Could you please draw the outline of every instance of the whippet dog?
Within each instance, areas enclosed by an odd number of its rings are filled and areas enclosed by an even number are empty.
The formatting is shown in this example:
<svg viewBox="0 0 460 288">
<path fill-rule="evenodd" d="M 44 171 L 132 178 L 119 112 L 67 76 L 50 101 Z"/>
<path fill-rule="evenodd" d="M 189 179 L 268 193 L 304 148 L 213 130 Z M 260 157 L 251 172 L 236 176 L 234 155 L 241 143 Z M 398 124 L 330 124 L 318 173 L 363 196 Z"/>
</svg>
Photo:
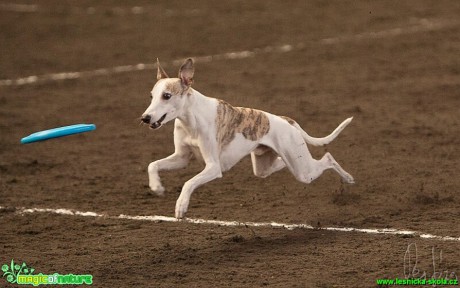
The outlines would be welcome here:
<svg viewBox="0 0 460 288">
<path fill-rule="evenodd" d="M 160 181 L 159 171 L 185 168 L 193 156 L 204 162 L 206 168 L 185 183 L 175 206 L 175 217 L 179 219 L 185 217 L 193 191 L 202 185 L 220 177 L 246 155 L 251 154 L 253 172 L 256 176 L 264 178 L 286 166 L 298 181 L 308 184 L 317 178 L 327 169 L 332 169 L 338 173 L 345 183 L 354 183 L 354 178 L 338 164 L 329 152 L 319 160 L 313 159 L 306 144 L 321 146 L 330 143 L 353 119 L 347 118 L 329 135 L 323 138 L 310 137 L 294 120 L 287 117 L 274 115 L 266 112 L 250 108 L 234 107 L 224 101 L 205 96 L 193 88 L 194 64 L 192 59 L 187 59 L 180 68 L 178 78 L 169 78 L 157 59 L 157 81 L 151 92 L 151 103 L 141 117 L 142 122 L 148 124 L 151 129 L 158 129 L 171 120 L 175 120 L 174 133 L 175 152 L 166 158 L 152 162 L 148 166 L 149 185 L 152 191 L 161 196 L 165 190 Z"/>
</svg>

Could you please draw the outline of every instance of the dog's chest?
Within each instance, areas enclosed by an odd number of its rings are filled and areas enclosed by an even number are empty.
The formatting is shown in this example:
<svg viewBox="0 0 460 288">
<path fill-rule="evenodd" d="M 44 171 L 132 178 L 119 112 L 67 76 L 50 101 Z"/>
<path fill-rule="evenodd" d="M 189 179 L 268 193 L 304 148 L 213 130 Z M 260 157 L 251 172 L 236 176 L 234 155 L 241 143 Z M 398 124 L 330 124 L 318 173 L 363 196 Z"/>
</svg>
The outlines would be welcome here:
<svg viewBox="0 0 460 288">
<path fill-rule="evenodd" d="M 190 146 L 191 150 L 193 153 L 196 159 L 201 162 L 205 162 L 201 152 L 199 148 L 200 147 L 194 146 Z"/>
<path fill-rule="evenodd" d="M 199 147 L 199 142 L 198 137 L 192 137 L 191 135 L 187 134 L 186 135 L 183 140 L 183 142 L 186 146 L 190 147 L 189 148 L 192 152 L 197 160 L 204 162 L 204 160 L 201 151 Z"/>
</svg>

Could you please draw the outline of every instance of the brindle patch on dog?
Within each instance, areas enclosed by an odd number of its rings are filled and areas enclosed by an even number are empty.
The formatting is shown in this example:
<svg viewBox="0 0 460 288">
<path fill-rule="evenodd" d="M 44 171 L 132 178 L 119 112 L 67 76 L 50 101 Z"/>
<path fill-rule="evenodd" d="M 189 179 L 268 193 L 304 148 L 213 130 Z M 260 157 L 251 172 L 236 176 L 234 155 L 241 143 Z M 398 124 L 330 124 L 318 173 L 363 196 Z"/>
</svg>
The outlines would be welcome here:
<svg viewBox="0 0 460 288">
<path fill-rule="evenodd" d="M 297 123 L 292 119 L 286 116 L 279 116 L 282 118 L 286 120 L 289 124 L 294 125 Z"/>
<path fill-rule="evenodd" d="M 225 101 L 219 100 L 217 111 L 216 123 L 217 131 L 217 140 L 221 147 L 228 145 L 234 138 L 236 133 L 240 133 L 247 139 L 254 141 L 258 140 L 268 133 L 270 126 L 269 120 L 266 114 L 259 110 L 249 108 L 235 107 L 232 106 Z"/>
<path fill-rule="evenodd" d="M 184 92 L 184 90 L 181 84 L 180 78 L 175 81 L 171 79 L 173 81 L 168 81 L 165 86 L 165 91 L 169 92 L 173 95 L 182 95 Z"/>
</svg>

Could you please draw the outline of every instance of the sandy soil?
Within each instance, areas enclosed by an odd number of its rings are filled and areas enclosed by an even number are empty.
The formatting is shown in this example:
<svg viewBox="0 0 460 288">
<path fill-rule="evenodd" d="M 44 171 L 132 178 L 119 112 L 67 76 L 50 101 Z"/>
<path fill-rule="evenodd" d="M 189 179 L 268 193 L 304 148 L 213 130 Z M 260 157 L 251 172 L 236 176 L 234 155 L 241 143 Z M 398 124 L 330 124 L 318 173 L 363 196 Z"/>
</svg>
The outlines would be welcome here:
<svg viewBox="0 0 460 288">
<path fill-rule="evenodd" d="M 199 188 L 192 197 L 188 216 L 208 219 L 305 223 L 320 227 L 334 226 L 408 229 L 444 236 L 460 237 L 460 182 L 457 171 L 459 160 L 460 52 L 460 4 L 456 1 L 394 1 L 387 2 L 343 1 L 339 3 L 260 1 L 230 1 L 223 4 L 205 0 L 189 2 L 175 1 L 58 1 L 42 0 L 36 13 L 0 12 L 0 80 L 67 71 L 84 71 L 113 66 L 152 62 L 159 56 L 169 74 L 174 75 L 178 68 L 167 64 L 176 59 L 289 44 L 295 48 L 288 52 L 260 52 L 246 59 L 225 59 L 196 64 L 194 88 L 206 95 L 222 99 L 237 106 L 247 106 L 294 118 L 313 136 L 327 135 L 345 118 L 354 116 L 354 120 L 333 143 L 324 148 L 311 147 L 312 154 L 319 159 L 327 150 L 355 177 L 357 184 L 344 187 L 335 173 L 327 172 L 310 185 L 299 184 L 286 169 L 264 179 L 253 176 L 250 160 L 246 158 L 220 179 Z M 93 273 L 95 287 L 258 287 L 375 287 L 377 278 L 404 278 L 404 258 L 408 248 L 418 245 L 418 269 L 433 275 L 432 258 L 436 259 L 436 271 L 449 271 L 460 275 L 460 246 L 458 242 L 383 235 L 305 230 L 231 228 L 181 223 L 159 223 L 40 214 L 19 215 L 11 208 L 0 210 L 0 264 L 7 263 L 13 258 L 26 263 L 42 273 Z M 150 101 L 149 92 L 155 81 L 155 70 L 0 88 L 0 206 L 63 208 L 117 215 L 172 215 L 182 184 L 202 169 L 200 163 L 192 163 L 187 169 L 161 174 L 167 192 L 164 198 L 157 198 L 148 190 L 146 168 L 151 161 L 165 157 L 173 152 L 172 123 L 156 131 L 138 125 L 138 118 Z M 29 145 L 19 145 L 20 138 L 35 131 L 75 123 L 96 123 L 97 131 Z M 141 15 L 130 12 L 133 6 L 143 7 Z"/>
</svg>

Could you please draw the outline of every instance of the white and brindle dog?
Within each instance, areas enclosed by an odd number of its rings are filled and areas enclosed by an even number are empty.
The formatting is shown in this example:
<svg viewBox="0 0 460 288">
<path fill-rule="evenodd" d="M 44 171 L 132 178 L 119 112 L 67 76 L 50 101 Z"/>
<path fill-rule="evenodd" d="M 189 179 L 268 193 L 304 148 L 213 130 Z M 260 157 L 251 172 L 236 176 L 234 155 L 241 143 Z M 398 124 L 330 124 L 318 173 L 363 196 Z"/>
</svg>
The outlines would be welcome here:
<svg viewBox="0 0 460 288">
<path fill-rule="evenodd" d="M 185 183 L 176 204 L 175 211 L 175 218 L 183 218 L 188 208 L 191 195 L 198 187 L 214 179 L 222 177 L 222 173 L 229 170 L 246 155 L 251 154 L 254 175 L 264 178 L 286 166 L 297 180 L 308 184 L 318 177 L 327 169 L 334 169 L 346 183 L 354 183 L 354 178 L 338 164 L 329 152 L 319 160 L 313 159 L 305 143 L 317 146 L 326 145 L 336 138 L 341 131 L 351 122 L 352 118 L 345 119 L 330 135 L 323 138 L 310 137 L 293 119 L 250 108 L 234 107 L 221 100 L 207 97 L 192 88 L 194 65 L 192 59 L 187 59 L 180 68 L 178 78 L 169 78 L 158 62 L 157 81 L 151 92 L 151 103 L 142 116 L 142 122 L 148 124 L 150 128 L 157 129 L 175 118 L 174 137 L 175 152 L 166 158 L 150 163 L 148 167 L 149 187 L 158 195 L 163 195 L 164 191 L 158 172 L 186 167 L 193 155 L 205 163 L 205 169 Z"/>
</svg>

